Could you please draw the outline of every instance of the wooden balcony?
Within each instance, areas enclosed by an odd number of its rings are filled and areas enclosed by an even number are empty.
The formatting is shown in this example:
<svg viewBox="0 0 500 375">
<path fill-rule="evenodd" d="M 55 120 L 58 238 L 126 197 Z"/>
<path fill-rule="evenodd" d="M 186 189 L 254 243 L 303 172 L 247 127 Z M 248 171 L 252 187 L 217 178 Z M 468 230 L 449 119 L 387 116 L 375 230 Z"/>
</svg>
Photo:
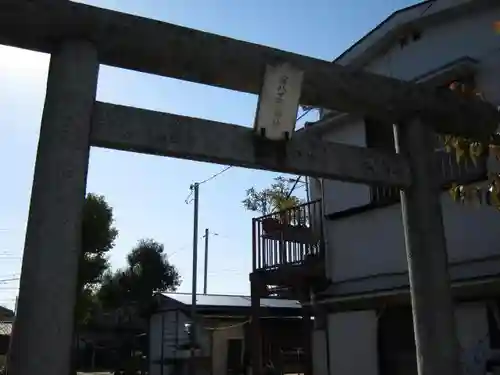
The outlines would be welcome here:
<svg viewBox="0 0 500 375">
<path fill-rule="evenodd" d="M 319 200 L 300 205 L 287 210 L 266 215 L 253 220 L 253 271 L 252 276 L 253 280 L 258 279 L 261 285 L 266 285 L 268 295 L 274 292 L 281 295 L 288 289 L 286 296 L 290 297 L 290 288 L 297 287 L 313 278 L 324 276 L 324 240 L 322 223 L 321 219 L 323 215 L 321 201 Z"/>
</svg>

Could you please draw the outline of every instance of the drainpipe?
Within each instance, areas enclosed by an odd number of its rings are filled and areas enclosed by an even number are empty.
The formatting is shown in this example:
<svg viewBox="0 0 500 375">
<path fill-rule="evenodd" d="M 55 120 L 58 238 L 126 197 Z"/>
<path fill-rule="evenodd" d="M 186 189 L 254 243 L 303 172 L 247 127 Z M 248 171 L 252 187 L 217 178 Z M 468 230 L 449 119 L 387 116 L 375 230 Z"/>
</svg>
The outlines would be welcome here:
<svg viewBox="0 0 500 375">
<path fill-rule="evenodd" d="M 334 250 L 329 247 L 329 240 L 327 226 L 325 222 L 326 208 L 325 192 L 324 183 L 324 179 L 318 179 L 320 183 L 321 197 L 321 215 L 320 222 L 323 240 L 322 238 L 322 244 L 324 253 L 325 271 L 325 277 L 328 278 L 328 272 L 330 268 L 330 259 L 332 259 L 330 252 Z"/>
</svg>

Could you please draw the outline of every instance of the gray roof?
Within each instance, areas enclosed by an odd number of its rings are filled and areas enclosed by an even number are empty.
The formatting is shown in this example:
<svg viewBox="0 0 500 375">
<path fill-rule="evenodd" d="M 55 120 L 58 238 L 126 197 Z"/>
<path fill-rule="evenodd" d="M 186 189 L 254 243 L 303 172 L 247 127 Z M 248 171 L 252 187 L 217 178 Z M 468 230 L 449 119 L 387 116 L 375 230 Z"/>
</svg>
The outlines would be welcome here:
<svg viewBox="0 0 500 375">
<path fill-rule="evenodd" d="M 14 311 L 3 306 L 0 306 L 0 319 L 2 319 L 6 317 L 9 318 L 14 316 Z"/>
<path fill-rule="evenodd" d="M 205 307 L 232 307 L 251 308 L 251 299 L 249 296 L 231 295 L 197 294 L 196 306 Z M 278 299 L 268 298 L 263 298 L 261 301 L 261 307 L 267 308 L 296 309 L 301 308 L 301 304 L 295 300 Z M 189 293 L 162 293 L 163 296 L 174 300 L 189 307 L 192 301 L 192 295 Z"/>
</svg>

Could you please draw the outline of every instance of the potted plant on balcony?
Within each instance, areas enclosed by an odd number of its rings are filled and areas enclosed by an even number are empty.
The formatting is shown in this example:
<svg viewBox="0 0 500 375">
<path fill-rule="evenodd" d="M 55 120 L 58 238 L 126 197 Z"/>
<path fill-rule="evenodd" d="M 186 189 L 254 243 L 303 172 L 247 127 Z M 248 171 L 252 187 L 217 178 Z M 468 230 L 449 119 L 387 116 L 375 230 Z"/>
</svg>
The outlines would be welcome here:
<svg viewBox="0 0 500 375">
<path fill-rule="evenodd" d="M 293 214 L 289 210 L 302 203 L 301 199 L 291 194 L 292 189 L 288 180 L 281 176 L 276 178 L 271 186 L 262 190 L 258 191 L 253 187 L 247 190 L 246 197 L 242 202 L 244 207 L 249 211 L 260 212 L 264 217 L 262 219 L 262 228 L 265 233 L 271 233 L 281 231 L 293 221 Z"/>
</svg>

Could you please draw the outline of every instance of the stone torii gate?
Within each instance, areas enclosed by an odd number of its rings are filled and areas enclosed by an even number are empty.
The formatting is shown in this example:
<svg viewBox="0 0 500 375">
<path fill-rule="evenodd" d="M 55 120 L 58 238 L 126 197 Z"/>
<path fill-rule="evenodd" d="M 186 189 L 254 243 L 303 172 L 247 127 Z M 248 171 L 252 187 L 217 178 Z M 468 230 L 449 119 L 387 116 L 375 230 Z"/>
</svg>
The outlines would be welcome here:
<svg viewBox="0 0 500 375">
<path fill-rule="evenodd" d="M 178 26 L 62 0 L 0 0 L 0 44 L 49 53 L 51 57 L 34 178 L 22 269 L 18 310 L 9 358 L 9 375 L 31 375 L 42 372 L 53 375 L 67 375 L 70 367 L 77 266 L 80 250 L 80 233 L 90 146 L 95 146 L 354 182 L 398 186 L 403 190 L 402 205 L 414 319 L 419 375 L 456 375 L 460 372 L 440 201 L 438 174 L 431 139 L 433 131 L 486 138 L 499 123 L 498 112 L 492 106 L 476 101 L 465 101 L 450 93 L 437 93 L 427 88 L 372 74 L 355 71 L 327 62 Z M 265 142 L 249 128 L 95 101 L 99 65 L 103 64 L 251 93 L 259 94 L 266 65 L 287 62 L 304 73 L 300 104 L 366 115 L 399 125 L 399 154 L 387 154 L 369 149 L 326 142 L 311 136 L 305 131 L 284 142 Z M 259 366 L 257 354 L 253 365 Z"/>
</svg>

